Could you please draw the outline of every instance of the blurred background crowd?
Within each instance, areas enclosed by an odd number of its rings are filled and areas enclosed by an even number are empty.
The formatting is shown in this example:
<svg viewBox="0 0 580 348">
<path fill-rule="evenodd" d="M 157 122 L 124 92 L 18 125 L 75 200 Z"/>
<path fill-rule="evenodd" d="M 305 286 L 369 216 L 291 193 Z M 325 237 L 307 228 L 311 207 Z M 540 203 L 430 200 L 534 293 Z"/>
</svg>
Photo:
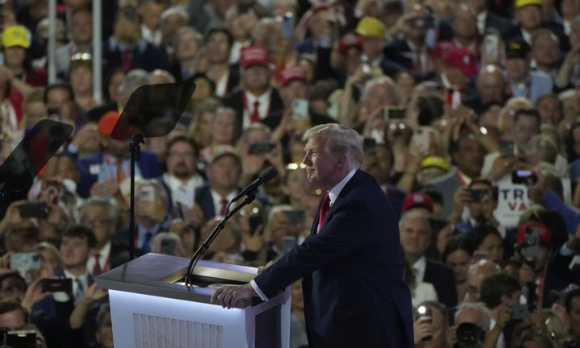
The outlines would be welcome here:
<svg viewBox="0 0 580 348">
<path fill-rule="evenodd" d="M 313 125 L 335 122 L 355 128 L 365 140 L 364 170 L 373 175 L 391 201 L 400 225 L 401 259 L 416 311 L 414 330 L 417 347 L 492 347 L 561 348 L 580 347 L 580 143 L 580 0 L 102 0 L 102 42 L 93 42 L 93 20 L 90 0 L 60 0 L 57 7 L 55 64 L 57 81 L 47 82 L 48 5 L 46 0 L 6 0 L 0 2 L 0 164 L 17 147 L 27 130 L 46 117 L 74 125 L 73 135 L 24 191 L 4 193 L 0 207 L 0 338 L 22 348 L 25 340 L 38 347 L 113 347 L 107 292 L 95 285 L 95 277 L 129 260 L 129 142 L 112 139 L 111 132 L 133 91 L 144 85 L 193 81 L 197 87 L 175 129 L 168 136 L 146 139 L 136 170 L 136 245 L 139 255 L 151 252 L 190 257 L 226 214 L 228 202 L 265 169 L 273 165 L 281 175 L 260 189 L 256 200 L 231 219 L 203 257 L 209 260 L 257 267 L 277 258 L 307 238 L 323 192 L 306 181 L 302 134 Z M 293 286 L 291 347 L 307 347 L 300 282 Z M 93 91 L 93 47 L 101 47 L 103 91 Z M 13 330 L 28 330 L 24 338 L 16 338 Z"/>
</svg>

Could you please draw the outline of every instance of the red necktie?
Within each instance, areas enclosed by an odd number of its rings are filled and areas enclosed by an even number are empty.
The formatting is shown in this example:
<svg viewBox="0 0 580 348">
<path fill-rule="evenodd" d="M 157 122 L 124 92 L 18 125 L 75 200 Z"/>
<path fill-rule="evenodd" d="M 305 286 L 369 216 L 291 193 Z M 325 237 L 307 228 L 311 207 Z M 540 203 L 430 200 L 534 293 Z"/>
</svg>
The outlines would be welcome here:
<svg viewBox="0 0 580 348">
<path fill-rule="evenodd" d="M 98 253 L 94 255 L 95 261 L 95 263 L 92 274 L 95 276 L 99 275 L 103 273 L 101 268 L 99 258 L 100 260 L 100 254 Z"/>
<path fill-rule="evenodd" d="M 324 197 L 323 198 L 320 210 L 318 227 L 318 231 L 320 230 L 327 215 L 329 210 L 330 204 L 330 199 L 329 194 L 330 193 L 326 192 Z"/>
<path fill-rule="evenodd" d="M 131 50 L 127 48 L 123 51 L 122 63 L 122 67 L 124 71 L 128 71 L 130 67 L 131 63 Z"/>
<path fill-rule="evenodd" d="M 250 116 L 250 120 L 251 124 L 255 123 L 260 121 L 259 108 L 259 101 L 255 101 L 257 102 L 254 102 L 254 108 L 252 113 Z"/>
<path fill-rule="evenodd" d="M 227 212 L 228 199 L 222 199 L 221 202 L 221 208 L 220 215 L 222 216 L 226 216 Z"/>
<path fill-rule="evenodd" d="M 124 180 L 126 176 L 124 171 L 123 164 L 123 160 L 121 159 L 116 159 L 117 182 L 120 183 Z"/>
</svg>

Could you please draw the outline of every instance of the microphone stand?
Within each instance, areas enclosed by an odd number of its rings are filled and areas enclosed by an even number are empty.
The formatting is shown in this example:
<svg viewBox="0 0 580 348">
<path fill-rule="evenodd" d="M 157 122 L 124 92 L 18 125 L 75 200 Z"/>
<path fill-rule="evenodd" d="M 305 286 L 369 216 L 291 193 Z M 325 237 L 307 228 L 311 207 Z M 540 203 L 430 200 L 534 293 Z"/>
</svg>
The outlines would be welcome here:
<svg viewBox="0 0 580 348">
<path fill-rule="evenodd" d="M 136 134 L 131 137 L 130 146 L 131 157 L 130 166 L 130 213 L 129 236 L 129 259 L 133 260 L 135 256 L 135 235 L 136 231 L 135 210 L 135 173 L 136 161 L 140 161 L 140 144 L 145 142 L 141 134 Z"/>
<path fill-rule="evenodd" d="M 224 227 L 226 222 L 243 207 L 252 202 L 255 198 L 256 194 L 256 189 L 254 191 L 248 194 L 243 202 L 237 206 L 229 213 L 229 206 L 235 201 L 231 201 L 228 206 L 228 212 L 224 218 L 214 229 L 208 237 L 203 243 L 196 251 L 191 259 L 187 268 L 185 279 L 185 285 L 188 286 L 192 285 L 192 273 L 198 261 Z"/>
</svg>

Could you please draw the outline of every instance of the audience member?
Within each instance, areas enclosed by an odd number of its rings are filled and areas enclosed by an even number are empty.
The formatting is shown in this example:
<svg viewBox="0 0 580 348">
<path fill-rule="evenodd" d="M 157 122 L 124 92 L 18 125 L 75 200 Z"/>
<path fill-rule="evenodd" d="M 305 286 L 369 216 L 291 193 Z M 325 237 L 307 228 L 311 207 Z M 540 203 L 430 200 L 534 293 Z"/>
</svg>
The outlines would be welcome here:
<svg viewBox="0 0 580 348">
<path fill-rule="evenodd" d="M 430 243 L 430 226 L 428 220 L 423 214 L 411 212 L 402 216 L 400 223 L 401 245 L 405 253 L 405 257 L 414 270 L 417 283 L 422 282 L 427 282 L 433 284 L 437 292 L 437 296 L 440 301 L 450 308 L 454 307 L 457 303 L 457 295 L 454 287 L 449 287 L 449 284 L 455 284 L 455 280 L 451 269 L 445 265 L 435 261 L 427 259 L 424 255 Z"/>
</svg>

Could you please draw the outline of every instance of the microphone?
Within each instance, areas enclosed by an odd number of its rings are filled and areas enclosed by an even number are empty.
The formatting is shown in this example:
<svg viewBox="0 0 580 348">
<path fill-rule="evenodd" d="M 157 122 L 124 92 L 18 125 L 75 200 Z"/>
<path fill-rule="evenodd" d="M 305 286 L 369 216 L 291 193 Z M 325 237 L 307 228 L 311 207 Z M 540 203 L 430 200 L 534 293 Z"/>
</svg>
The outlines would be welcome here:
<svg viewBox="0 0 580 348">
<path fill-rule="evenodd" d="M 258 178 L 251 183 L 232 199 L 232 203 L 236 201 L 242 197 L 249 194 L 255 193 L 255 192 L 259 186 L 268 182 L 278 175 L 278 172 L 276 168 L 272 166 L 266 169 L 259 174 Z"/>
</svg>

